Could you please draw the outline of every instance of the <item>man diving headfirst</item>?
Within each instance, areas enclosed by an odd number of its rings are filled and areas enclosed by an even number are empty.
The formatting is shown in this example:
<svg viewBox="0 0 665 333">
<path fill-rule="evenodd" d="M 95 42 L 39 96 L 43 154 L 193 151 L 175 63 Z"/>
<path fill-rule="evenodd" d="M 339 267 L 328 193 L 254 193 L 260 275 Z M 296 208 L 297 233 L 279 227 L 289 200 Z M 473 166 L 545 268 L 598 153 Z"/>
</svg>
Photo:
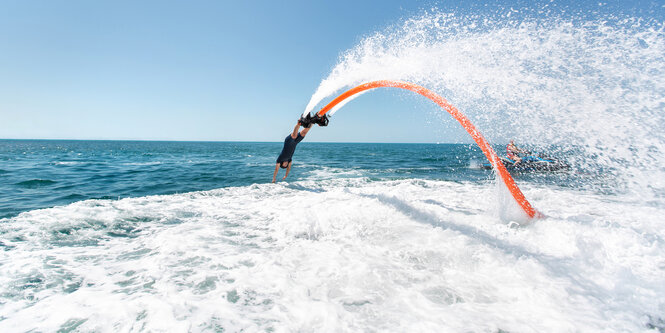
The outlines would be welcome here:
<svg viewBox="0 0 665 333">
<path fill-rule="evenodd" d="M 312 124 L 317 124 L 320 126 L 327 126 L 328 122 L 328 118 L 325 116 L 320 116 L 316 115 L 312 118 L 309 114 L 305 117 L 301 117 L 298 121 L 291 134 L 288 135 L 285 139 L 283 148 L 277 160 L 273 176 L 272 183 L 275 183 L 277 174 L 280 167 L 286 169 L 286 173 L 282 180 L 286 179 L 290 171 L 292 164 L 292 157 L 298 143 L 302 141 L 311 128 Z M 299 132 L 298 131 L 301 125 L 305 128 Z"/>
<path fill-rule="evenodd" d="M 292 157 L 294 153 L 296 147 L 298 143 L 302 141 L 311 128 L 311 124 L 305 127 L 302 131 L 298 132 L 299 129 L 302 124 L 300 120 L 299 120 L 294 128 L 292 133 L 287 136 L 284 141 L 284 145 L 282 150 L 280 154 L 277 159 L 272 181 L 274 184 L 276 179 L 277 174 L 280 167 L 286 169 L 286 173 L 282 180 L 286 179 L 290 171 L 292 164 Z"/>
</svg>

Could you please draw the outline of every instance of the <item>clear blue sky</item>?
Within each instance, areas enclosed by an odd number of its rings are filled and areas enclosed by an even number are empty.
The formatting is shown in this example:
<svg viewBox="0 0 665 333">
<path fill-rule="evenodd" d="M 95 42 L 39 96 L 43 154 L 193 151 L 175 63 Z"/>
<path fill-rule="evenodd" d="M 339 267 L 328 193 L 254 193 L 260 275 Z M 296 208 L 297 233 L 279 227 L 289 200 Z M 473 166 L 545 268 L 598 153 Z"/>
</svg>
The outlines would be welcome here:
<svg viewBox="0 0 665 333">
<path fill-rule="evenodd" d="M 222 141 L 280 141 L 289 132 L 320 82 L 335 64 L 340 53 L 354 46 L 364 36 L 435 6 L 443 10 L 468 9 L 468 2 L 406 1 L 190 1 L 156 1 L 24 0 L 10 1 L 0 0 L 0 138 L 71 139 L 205 140 Z M 457 141 L 461 132 L 442 135 L 410 99 L 380 92 L 354 101 L 353 108 L 364 114 L 355 116 L 338 114 L 329 127 L 312 136 L 312 141 L 411 142 Z M 374 118 L 380 126 L 364 126 Z"/>
</svg>

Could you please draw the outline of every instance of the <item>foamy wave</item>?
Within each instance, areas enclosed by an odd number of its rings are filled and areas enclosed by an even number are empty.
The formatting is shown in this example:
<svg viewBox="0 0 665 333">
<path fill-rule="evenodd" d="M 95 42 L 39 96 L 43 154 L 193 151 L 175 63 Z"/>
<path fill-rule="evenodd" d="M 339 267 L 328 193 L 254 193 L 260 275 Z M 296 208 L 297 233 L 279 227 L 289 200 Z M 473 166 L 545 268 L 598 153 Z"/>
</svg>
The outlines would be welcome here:
<svg viewBox="0 0 665 333">
<path fill-rule="evenodd" d="M 57 162 L 52 162 L 56 165 L 77 165 L 82 164 L 87 162 L 73 161 L 55 161 Z"/>
<path fill-rule="evenodd" d="M 575 191 L 526 186 L 525 193 L 539 203 L 548 218 L 518 229 L 498 218 L 493 185 L 421 180 L 371 181 L 355 178 L 256 185 L 174 195 L 111 200 L 88 200 L 65 206 L 28 212 L 0 221 L 0 305 L 0 331 L 51 331 L 74 328 L 81 331 L 178 330 L 185 331 L 238 330 L 317 331 L 516 331 L 639 331 L 658 321 L 665 307 L 665 242 L 660 220 L 663 205 L 640 204 L 627 197 L 610 197 Z"/>
</svg>

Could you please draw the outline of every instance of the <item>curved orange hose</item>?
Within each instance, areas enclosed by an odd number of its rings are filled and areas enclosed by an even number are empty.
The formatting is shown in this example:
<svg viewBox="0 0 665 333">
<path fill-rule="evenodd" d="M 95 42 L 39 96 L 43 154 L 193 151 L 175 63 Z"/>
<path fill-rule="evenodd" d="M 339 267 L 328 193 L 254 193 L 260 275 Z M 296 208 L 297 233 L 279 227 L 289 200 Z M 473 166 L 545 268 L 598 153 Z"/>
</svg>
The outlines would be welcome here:
<svg viewBox="0 0 665 333">
<path fill-rule="evenodd" d="M 391 87 L 405 89 L 415 92 L 428 98 L 443 108 L 457 120 L 471 136 L 481 149 L 501 178 L 516 201 L 525 212 L 529 218 L 542 217 L 543 215 L 533 208 L 517 185 L 516 184 L 496 153 L 482 135 L 469 120 L 466 116 L 440 96 L 425 88 L 415 84 L 404 82 L 385 80 L 380 80 L 359 85 L 343 93 L 333 100 L 316 113 L 322 117 L 335 106 L 347 98 L 358 93 L 374 88 L 385 87 Z"/>
</svg>

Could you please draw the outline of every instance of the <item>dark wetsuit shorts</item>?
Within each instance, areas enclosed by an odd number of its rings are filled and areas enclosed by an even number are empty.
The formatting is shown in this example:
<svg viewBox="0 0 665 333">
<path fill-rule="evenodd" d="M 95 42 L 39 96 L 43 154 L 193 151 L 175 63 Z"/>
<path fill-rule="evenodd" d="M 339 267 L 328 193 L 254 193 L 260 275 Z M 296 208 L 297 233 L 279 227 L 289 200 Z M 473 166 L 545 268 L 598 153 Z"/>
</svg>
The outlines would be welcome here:
<svg viewBox="0 0 665 333">
<path fill-rule="evenodd" d="M 281 153 L 277 159 L 276 163 L 291 162 L 297 144 L 305 138 L 298 133 L 297 139 L 293 139 L 290 134 L 285 138 L 284 142 L 284 146 Z"/>
</svg>

